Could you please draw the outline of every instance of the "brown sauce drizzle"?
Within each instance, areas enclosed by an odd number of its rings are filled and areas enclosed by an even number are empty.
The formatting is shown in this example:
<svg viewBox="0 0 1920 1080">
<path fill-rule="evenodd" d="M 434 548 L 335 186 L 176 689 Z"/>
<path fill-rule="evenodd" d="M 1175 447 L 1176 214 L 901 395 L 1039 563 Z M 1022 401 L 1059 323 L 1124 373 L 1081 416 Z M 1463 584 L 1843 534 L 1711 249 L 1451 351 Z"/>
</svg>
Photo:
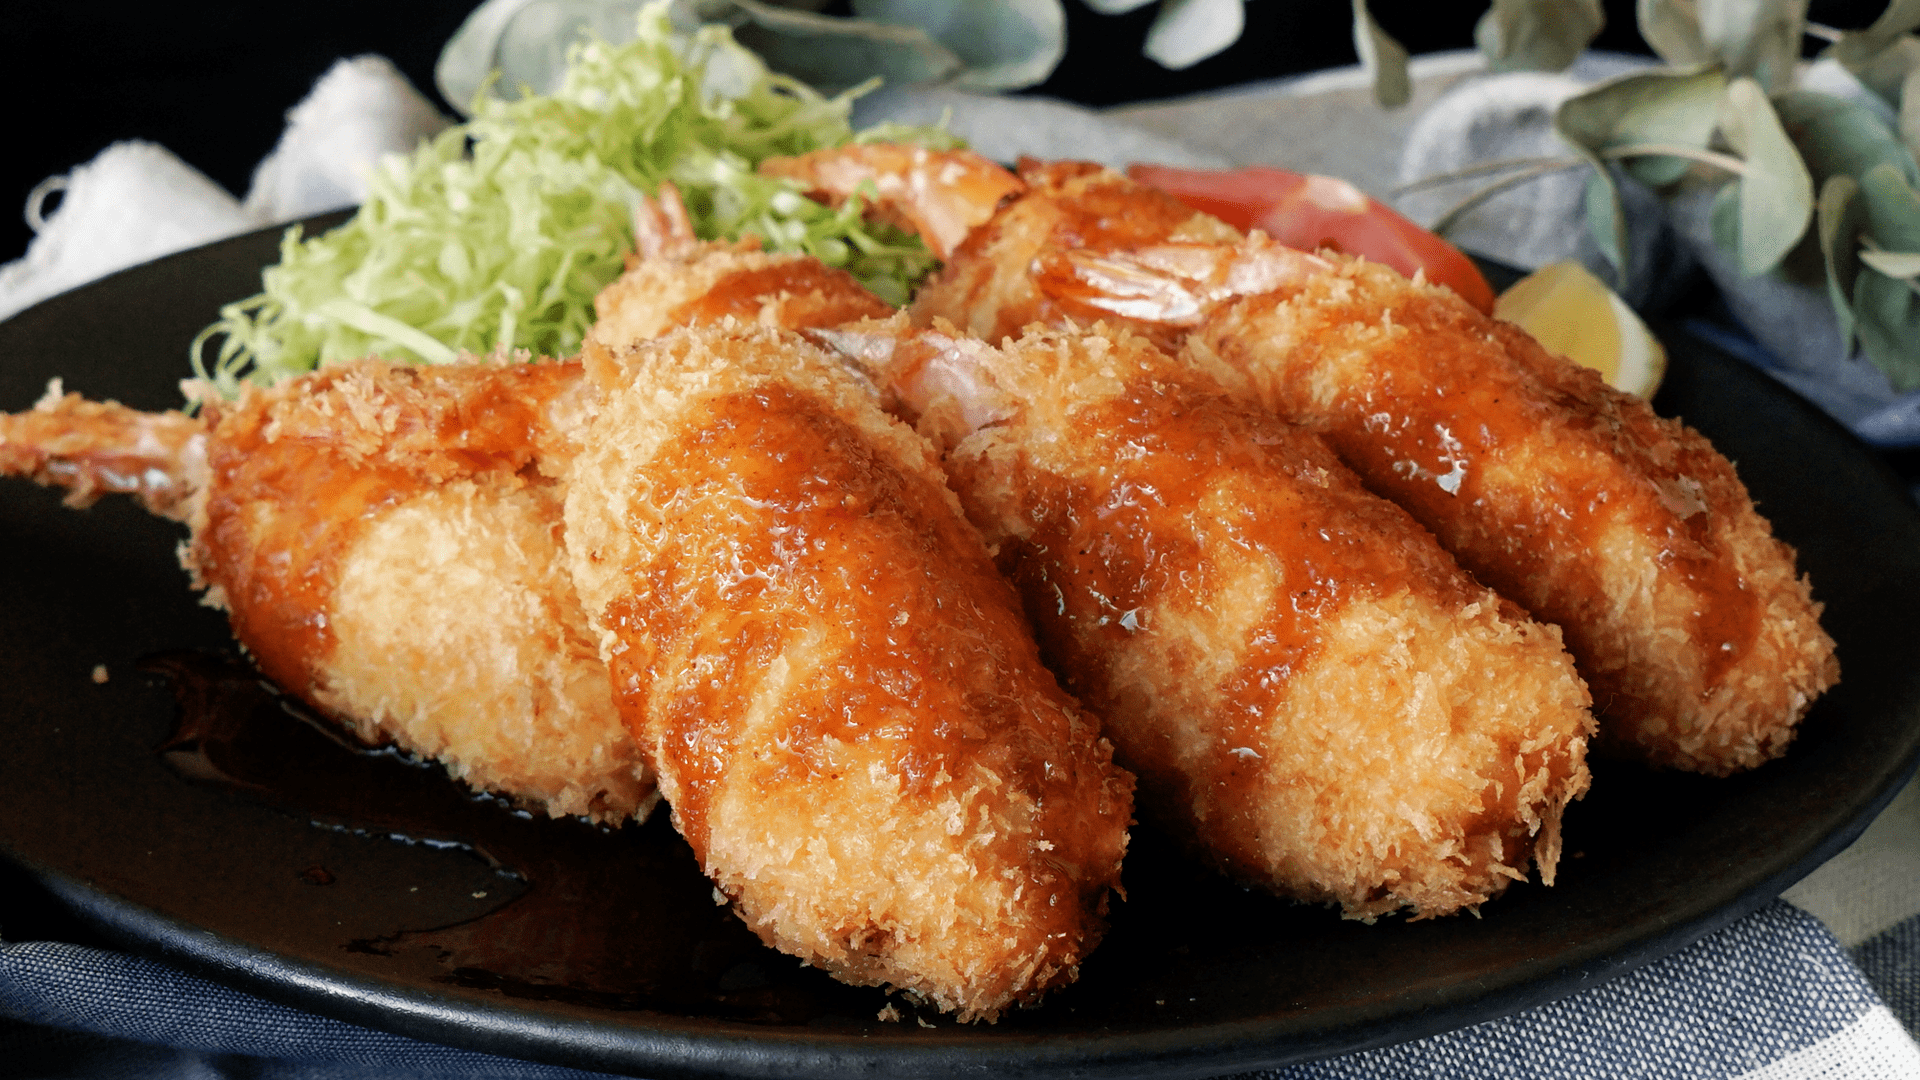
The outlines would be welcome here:
<svg viewBox="0 0 1920 1080">
<path fill-rule="evenodd" d="M 846 988 L 768 951 L 726 908 L 716 906 L 686 847 L 659 815 L 645 824 L 604 830 L 578 820 L 536 818 L 493 797 L 478 796 L 449 778 L 439 766 L 365 744 L 266 685 L 247 664 L 226 655 L 184 651 L 151 656 L 142 666 L 170 681 L 180 707 L 176 729 L 158 751 L 172 770 L 190 782 L 217 786 L 327 829 L 469 852 L 502 875 L 481 913 L 345 944 L 350 963 L 522 999 L 563 1001 L 605 1009 L 654 1009 L 757 1023 L 802 1024 L 827 1015 L 871 1017 L 877 993 Z M 334 871 L 290 860 L 287 870 L 314 884 L 333 886 Z"/>
<path fill-rule="evenodd" d="M 833 786 L 833 743 L 874 745 L 905 793 L 929 792 L 982 766 L 1030 791 L 1067 790 L 1088 763 L 1063 761 L 1067 700 L 1043 672 L 1020 624 L 1014 596 L 966 525 L 947 509 L 941 487 L 881 460 L 864 435 L 814 401 L 785 387 L 771 386 L 709 399 L 647 466 L 654 500 L 668 507 L 671 539 L 632 572 L 645 584 L 609 607 L 607 622 L 631 647 L 610 665 L 628 718 L 643 717 L 673 804 L 674 821 L 705 862 L 713 798 L 734 770 L 750 769 L 755 784 Z M 782 730 L 741 747 L 746 704 L 767 670 L 808 632 L 826 637 L 807 654 L 825 665 L 795 679 L 778 701 Z M 1050 701 L 1045 714 L 1025 702 Z"/>
<path fill-rule="evenodd" d="M 1020 175 L 1033 189 L 1028 199 L 1045 198 L 1054 224 L 1047 246 L 1062 250 L 1082 248 L 1100 251 L 1121 251 L 1143 245 L 1161 243 L 1195 218 L 1195 211 L 1164 193 L 1117 176 L 1109 176 L 1101 166 L 1078 162 L 1041 163 L 1022 162 Z"/>
<path fill-rule="evenodd" d="M 1312 664 L 1323 644 L 1317 626 L 1355 600 L 1412 590 L 1458 607 L 1475 591 L 1467 577 L 1420 553 L 1433 545 L 1403 513 L 1363 492 L 1318 439 L 1251 406 L 1137 382 L 1119 396 L 1079 414 L 1078 429 L 1064 438 L 1098 452 L 1105 466 L 1097 483 L 1026 468 L 1019 478 L 1030 536 L 1002 544 L 1001 564 L 1020 590 L 1049 660 L 1074 692 L 1106 717 L 1124 763 L 1168 795 L 1160 802 L 1187 807 L 1198 793 L 1219 813 L 1246 818 L 1257 800 L 1259 771 L 1229 751 L 1254 744 L 1293 675 Z M 1114 654 L 1162 602 L 1177 608 L 1210 608 L 1232 568 L 1216 551 L 1258 551 L 1284 583 L 1246 644 L 1239 667 L 1219 689 L 1210 790 L 1197 793 L 1192 777 L 1158 765 L 1169 758 L 1152 747 L 1154 724 L 1130 717 L 1105 683 Z M 1228 525 L 1220 525 L 1203 504 L 1206 494 L 1235 474 L 1259 477 L 1238 490 L 1257 493 L 1258 504 Z"/>
<path fill-rule="evenodd" d="M 1480 580 L 1561 625 L 1576 653 L 1590 655 L 1583 630 L 1596 622 L 1584 606 L 1601 601 L 1600 585 L 1583 555 L 1619 523 L 1659 539 L 1660 557 L 1700 599 L 1692 630 L 1706 657 L 1704 690 L 1711 690 L 1757 641 L 1763 611 L 1713 527 L 1737 514 L 1737 479 L 1698 436 L 1683 436 L 1674 455 L 1675 433 L 1641 404 L 1619 401 L 1550 368 L 1536 370 L 1479 358 L 1490 345 L 1468 325 L 1375 350 L 1371 369 L 1337 406 L 1326 438 L 1374 485 L 1435 531 Z M 1536 453 L 1554 456 L 1556 469 L 1525 468 L 1536 490 L 1524 495 L 1486 482 L 1487 465 Z M 1676 511 L 1671 492 L 1701 489 L 1712 502 Z M 1519 356 L 1537 347 L 1501 327 L 1502 344 Z M 1394 323 L 1415 325 L 1433 315 L 1412 309 L 1393 311 Z"/>
<path fill-rule="evenodd" d="M 306 691 L 334 646 L 329 621 L 341 561 L 379 513 L 452 478 L 494 471 L 517 474 L 541 449 L 558 449 L 541 412 L 553 396 L 581 377 L 578 363 L 440 369 L 382 368 L 373 403 L 390 411 L 392 428 L 371 431 L 345 406 L 340 417 L 310 402 L 328 403 L 341 372 L 322 373 L 308 400 L 293 399 L 284 418 L 259 402 L 222 421 L 210 442 L 207 523 L 195 542 L 208 580 L 225 591 L 235 635 L 252 650 L 264 673 L 280 685 Z"/>
<path fill-rule="evenodd" d="M 207 504 L 207 524 L 196 544 L 212 556 L 202 559 L 210 579 L 225 590 L 235 635 L 249 645 L 263 671 L 279 685 L 307 689 L 334 642 L 328 620 L 341 557 L 353 546 L 373 514 L 425 489 L 426 484 L 397 467 L 349 463 L 309 442 L 285 440 L 246 450 L 222 446 L 215 454 Z"/>
<path fill-rule="evenodd" d="M 668 326 L 706 325 L 731 317 L 749 323 L 758 321 L 764 306 L 777 303 L 783 309 L 778 324 L 788 328 L 837 325 L 867 317 L 883 318 L 892 311 L 844 271 L 825 266 L 812 258 L 785 257 L 767 266 L 727 275 L 702 295 L 679 306 L 663 322 Z"/>
</svg>

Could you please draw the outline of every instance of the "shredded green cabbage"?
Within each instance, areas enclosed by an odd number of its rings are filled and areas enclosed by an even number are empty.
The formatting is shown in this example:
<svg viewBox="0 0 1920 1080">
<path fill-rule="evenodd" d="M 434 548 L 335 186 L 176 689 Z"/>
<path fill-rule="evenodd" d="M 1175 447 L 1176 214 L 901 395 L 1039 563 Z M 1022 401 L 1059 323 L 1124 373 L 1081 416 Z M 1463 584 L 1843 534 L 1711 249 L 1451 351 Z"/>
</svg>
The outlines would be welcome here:
<svg viewBox="0 0 1920 1080">
<path fill-rule="evenodd" d="M 621 46 L 590 38 L 573 46 L 562 86 L 555 94 L 503 102 L 482 90 L 471 121 L 425 142 L 409 157 L 389 157 L 370 179 L 367 199 L 353 220 L 323 235 L 306 239 L 296 225 L 282 237 L 280 263 L 264 271 L 262 293 L 227 306 L 191 346 L 194 370 L 226 396 L 236 393 L 242 379 L 269 384 L 331 362 L 371 356 L 406 362 L 444 363 L 466 354 L 523 349 L 549 357 L 575 353 L 591 323 L 594 294 L 618 276 L 632 247 L 632 208 L 667 179 L 678 186 L 698 234 L 706 239 L 757 235 L 769 249 L 806 252 L 848 271 L 887 301 L 900 304 L 934 261 L 917 238 L 888 226 L 863 223 L 858 199 L 837 210 L 806 199 L 794 182 L 758 176 L 761 159 L 847 143 L 856 138 L 847 120 L 855 91 L 831 98 L 770 70 L 723 27 L 705 27 L 688 36 L 673 34 L 664 3 L 641 11 L 638 38 Z M 947 148 L 959 143 L 942 128 L 888 128 L 886 136 Z M 222 339 L 210 365 L 204 347 Z"/>
</svg>

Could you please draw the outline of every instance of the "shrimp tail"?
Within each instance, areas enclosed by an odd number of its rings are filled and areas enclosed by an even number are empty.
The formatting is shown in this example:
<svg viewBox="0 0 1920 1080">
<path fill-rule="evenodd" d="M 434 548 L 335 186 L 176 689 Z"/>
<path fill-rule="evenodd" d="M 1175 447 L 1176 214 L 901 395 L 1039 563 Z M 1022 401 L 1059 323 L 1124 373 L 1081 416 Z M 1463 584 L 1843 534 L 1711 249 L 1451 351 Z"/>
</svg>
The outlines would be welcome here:
<svg viewBox="0 0 1920 1080">
<path fill-rule="evenodd" d="M 981 155 L 966 151 L 936 151 L 914 146 L 876 143 L 825 149 L 794 157 L 769 158 L 760 164 L 760 174 L 792 180 L 806 187 L 810 197 L 838 206 L 857 196 L 866 199 L 866 214 L 917 234 L 937 258 L 946 260 L 976 228 L 992 218 L 1006 200 L 1026 192 L 1026 184 L 1019 177 Z"/>
<path fill-rule="evenodd" d="M 663 182 L 655 199 L 642 195 L 632 211 L 637 255 L 642 259 L 686 258 L 700 247 L 688 214 L 675 184 Z"/>
<path fill-rule="evenodd" d="M 889 410 L 912 418 L 918 432 L 946 452 L 975 432 L 1016 415 L 1020 403 L 996 382 L 985 358 L 990 346 L 961 334 L 943 320 L 932 330 L 912 332 L 903 315 L 886 320 L 867 320 L 838 327 L 808 330 L 807 334 L 877 386 Z"/>
<path fill-rule="evenodd" d="M 761 239 L 751 235 L 732 241 L 701 241 L 696 234 L 688 212 L 676 186 L 670 182 L 662 182 L 656 197 L 640 196 L 632 211 L 635 251 L 626 258 L 626 270 L 632 270 L 649 262 L 668 263 L 692 263 L 715 251 L 751 252 L 761 249 Z"/>
<path fill-rule="evenodd" d="M 152 413 L 131 409 L 114 402 L 89 401 L 76 393 L 64 393 L 60 379 L 53 379 L 41 400 L 30 411 L 0 415 L 0 475 L 25 477 L 44 485 L 65 488 L 65 504 L 82 509 L 107 493 L 131 494 L 156 515 L 180 521 L 188 519 L 190 498 L 207 485 L 206 420 L 176 411 Z"/>
</svg>

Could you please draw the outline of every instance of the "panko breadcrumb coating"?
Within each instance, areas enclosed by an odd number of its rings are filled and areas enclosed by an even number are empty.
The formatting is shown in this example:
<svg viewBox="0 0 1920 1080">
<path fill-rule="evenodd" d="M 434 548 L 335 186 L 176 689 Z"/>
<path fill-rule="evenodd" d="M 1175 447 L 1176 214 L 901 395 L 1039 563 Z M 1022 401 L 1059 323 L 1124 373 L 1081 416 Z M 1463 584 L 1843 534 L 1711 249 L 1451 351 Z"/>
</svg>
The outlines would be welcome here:
<svg viewBox="0 0 1920 1080">
<path fill-rule="evenodd" d="M 371 740 L 439 759 L 458 779 L 550 813 L 613 821 L 645 816 L 657 799 L 654 783 L 613 704 L 612 688 L 565 568 L 558 484 L 589 406 L 578 365 L 466 364 L 422 370 L 369 361 L 337 366 L 268 390 L 251 388 L 235 403 L 209 402 L 200 417 L 146 413 L 54 392 L 32 412 L 0 417 L 0 470 L 63 485 L 82 498 L 123 490 L 192 528 L 182 557 L 211 604 L 227 610 L 236 636 L 268 677 Z"/>
<path fill-rule="evenodd" d="M 1284 417 L 1319 430 L 1373 490 L 1405 506 L 1473 575 L 1561 628 L 1602 713 L 1600 746 L 1660 766 L 1723 776 L 1782 754 L 1811 703 L 1839 679 L 1838 662 L 1790 549 L 1773 538 L 1729 463 L 1701 437 L 1563 358 L 1550 355 L 1518 328 L 1487 318 L 1445 288 L 1407 280 L 1388 268 L 1334 254 L 1310 255 L 1236 232 L 1112 171 L 1087 163 L 1022 161 L 1024 192 L 972 232 L 911 306 L 916 325 L 945 320 L 996 341 L 1035 321 L 1056 326 L 1113 318 L 1175 351 L 1193 369 Z"/>
<path fill-rule="evenodd" d="M 1327 254 L 1334 271 L 1303 278 L 1296 287 L 1227 302 L 1187 338 L 1187 355 L 1202 365 L 1244 373 L 1247 390 L 1272 409 L 1317 428 L 1374 489 L 1401 503 L 1482 580 L 1563 629 L 1603 715 L 1600 747 L 1667 767 L 1721 775 L 1759 765 L 1783 753 L 1808 706 L 1840 677 L 1832 639 L 1821 629 L 1808 580 L 1795 573 L 1793 550 L 1774 538 L 1730 463 L 1694 430 L 1655 415 L 1647 402 L 1609 387 L 1597 373 L 1551 354 L 1517 327 L 1484 317 L 1446 288 L 1409 281 L 1377 264 Z"/>
<path fill-rule="evenodd" d="M 1538 865 L 1543 881 L 1553 881 L 1563 809 L 1587 789 L 1588 698 L 1554 627 L 1537 624 L 1467 576 L 1403 510 L 1369 493 L 1316 436 L 1220 393 L 1139 337 L 1109 330 L 1033 332 L 998 349 L 938 330 L 893 340 L 905 327 L 897 321 L 822 334 L 869 365 L 943 447 L 955 489 L 1021 592 L 1050 662 L 1072 690 L 1103 716 L 1121 762 L 1141 776 L 1140 809 L 1232 876 L 1299 900 L 1334 903 L 1358 919 L 1404 909 L 1419 918 L 1474 908 Z"/>
<path fill-rule="evenodd" d="M 823 351 L 788 332 L 725 320 L 605 355 L 588 369 L 605 396 L 568 489 L 566 516 L 573 573 L 612 670 L 618 703 L 656 769 L 676 824 L 717 886 L 762 939 L 853 984 L 896 986 L 968 1019 L 989 1018 L 1068 982 L 1103 932 L 1108 889 L 1116 886 L 1130 818 L 1132 778 L 1111 763 L 1112 748 L 1041 664 L 1016 600 L 946 488 L 931 447 L 880 410 L 871 391 Z"/>
</svg>

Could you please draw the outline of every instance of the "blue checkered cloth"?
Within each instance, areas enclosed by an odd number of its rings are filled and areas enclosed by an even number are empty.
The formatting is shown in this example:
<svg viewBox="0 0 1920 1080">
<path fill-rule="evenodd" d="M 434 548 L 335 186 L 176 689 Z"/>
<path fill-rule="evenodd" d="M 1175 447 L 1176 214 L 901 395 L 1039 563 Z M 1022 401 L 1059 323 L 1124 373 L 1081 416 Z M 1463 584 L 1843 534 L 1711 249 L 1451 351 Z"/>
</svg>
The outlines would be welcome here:
<svg viewBox="0 0 1920 1080">
<path fill-rule="evenodd" d="M 1666 959 L 1549 1005 L 1422 1040 L 1257 1074 L 1262 1080 L 1412 1080 L 1433 1077 L 1478 1078 L 1655 1077 L 1679 1080 L 1871 1080 L 1920 1078 L 1920 1048 L 1910 1034 L 1920 1029 L 1920 917 L 1910 918 L 1848 953 L 1819 920 L 1784 902 L 1777 902 Z M 191 1077 L 197 1080 L 361 1080 L 365 1078 L 471 1078 L 475 1080 L 562 1080 L 599 1075 L 433 1045 L 293 1010 L 135 956 L 60 941 L 0 943 L 0 1073 L 25 1080 Z"/>
</svg>

